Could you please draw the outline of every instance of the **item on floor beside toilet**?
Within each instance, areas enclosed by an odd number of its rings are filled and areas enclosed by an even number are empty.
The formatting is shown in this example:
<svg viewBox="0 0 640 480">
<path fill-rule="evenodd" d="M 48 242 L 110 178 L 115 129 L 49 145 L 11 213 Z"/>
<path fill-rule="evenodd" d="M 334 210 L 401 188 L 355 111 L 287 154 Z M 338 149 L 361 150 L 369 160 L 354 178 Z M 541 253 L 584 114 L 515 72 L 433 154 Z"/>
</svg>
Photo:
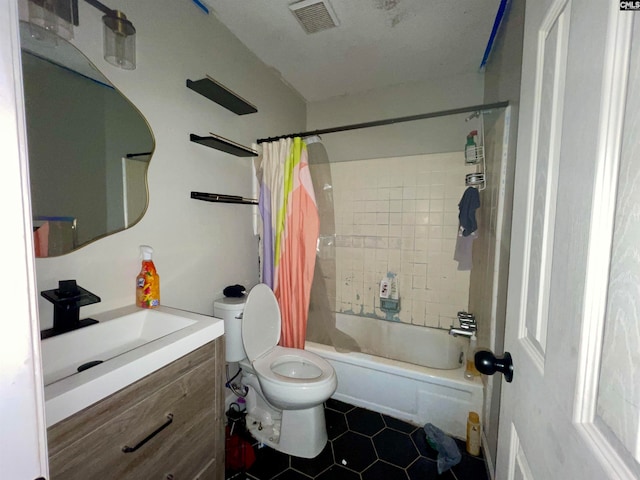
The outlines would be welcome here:
<svg viewBox="0 0 640 480">
<path fill-rule="evenodd" d="M 143 308 L 154 308 L 160 305 L 160 278 L 152 259 L 153 249 L 147 245 L 141 245 L 140 249 L 142 257 L 142 263 L 141 270 L 136 279 L 136 306 Z"/>
<path fill-rule="evenodd" d="M 234 472 L 245 471 L 251 467 L 256 459 L 255 453 L 249 437 L 244 426 L 244 415 L 242 418 L 242 426 L 239 422 L 233 423 L 231 419 L 234 414 L 227 411 L 228 424 L 225 429 L 225 470 Z"/>
<path fill-rule="evenodd" d="M 469 346 L 467 350 L 466 359 L 466 366 L 464 374 L 465 378 L 469 379 L 473 379 L 478 376 L 480 376 L 480 373 L 475 366 L 475 353 L 477 350 L 477 338 L 474 332 L 469 340 Z"/>
<path fill-rule="evenodd" d="M 441 474 L 443 473 L 460 462 L 462 457 L 459 449 L 454 439 L 446 435 L 442 430 L 430 423 L 427 423 L 424 427 L 428 444 L 438 452 L 437 461 L 438 473 Z"/>
<path fill-rule="evenodd" d="M 481 438 L 480 422 L 478 413 L 474 412 L 469 412 L 467 423 L 466 448 L 467 452 L 472 455 L 477 456 L 480 454 Z"/>
<path fill-rule="evenodd" d="M 230 404 L 229 408 L 226 413 L 227 419 L 227 424 L 230 428 L 230 435 L 233 435 L 235 431 L 235 433 L 243 433 L 246 429 L 246 409 L 243 410 L 241 406 L 238 403 L 234 402 Z"/>
</svg>

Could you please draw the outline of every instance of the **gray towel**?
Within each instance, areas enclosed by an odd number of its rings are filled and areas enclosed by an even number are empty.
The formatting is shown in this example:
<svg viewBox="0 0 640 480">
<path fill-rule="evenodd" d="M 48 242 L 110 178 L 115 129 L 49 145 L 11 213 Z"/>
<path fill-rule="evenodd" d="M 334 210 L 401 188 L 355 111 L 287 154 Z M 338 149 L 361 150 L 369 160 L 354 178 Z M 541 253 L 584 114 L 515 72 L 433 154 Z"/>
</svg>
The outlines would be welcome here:
<svg viewBox="0 0 640 480">
<path fill-rule="evenodd" d="M 428 444 L 434 449 L 438 451 L 437 461 L 438 473 L 441 474 L 452 467 L 458 464 L 461 460 L 462 456 L 456 442 L 437 427 L 430 423 L 427 423 L 424 428 Z"/>
<path fill-rule="evenodd" d="M 456 240 L 454 256 L 454 260 L 458 262 L 458 266 L 457 270 L 462 271 L 470 271 L 473 265 L 472 258 L 473 241 L 478 237 L 478 233 L 474 232 L 467 236 L 463 235 L 462 227 L 460 227 Z"/>
</svg>

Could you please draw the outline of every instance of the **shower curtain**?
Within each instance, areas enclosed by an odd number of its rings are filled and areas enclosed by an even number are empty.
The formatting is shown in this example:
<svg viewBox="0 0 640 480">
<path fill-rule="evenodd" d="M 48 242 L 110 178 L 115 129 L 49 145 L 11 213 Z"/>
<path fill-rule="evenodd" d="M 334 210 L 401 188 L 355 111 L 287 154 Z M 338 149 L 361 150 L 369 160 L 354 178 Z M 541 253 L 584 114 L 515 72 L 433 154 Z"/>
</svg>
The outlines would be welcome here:
<svg viewBox="0 0 640 480">
<path fill-rule="evenodd" d="M 307 332 L 307 340 L 314 342 L 333 346 L 339 352 L 361 351 L 358 345 L 354 339 L 336 327 L 336 231 L 331 168 L 327 151 L 319 136 L 304 138 L 308 151 L 310 172 L 316 194 L 316 200 L 320 221 L 320 229 L 313 283 L 311 291 Z"/>
<path fill-rule="evenodd" d="M 263 144 L 262 153 L 257 162 L 257 172 L 260 186 L 259 205 L 262 221 L 262 281 L 272 288 L 279 304 L 282 320 L 280 344 L 285 347 L 304 348 L 311 287 L 313 279 L 319 230 L 319 219 L 312 182 L 310 176 L 306 146 L 300 137 Z"/>
</svg>

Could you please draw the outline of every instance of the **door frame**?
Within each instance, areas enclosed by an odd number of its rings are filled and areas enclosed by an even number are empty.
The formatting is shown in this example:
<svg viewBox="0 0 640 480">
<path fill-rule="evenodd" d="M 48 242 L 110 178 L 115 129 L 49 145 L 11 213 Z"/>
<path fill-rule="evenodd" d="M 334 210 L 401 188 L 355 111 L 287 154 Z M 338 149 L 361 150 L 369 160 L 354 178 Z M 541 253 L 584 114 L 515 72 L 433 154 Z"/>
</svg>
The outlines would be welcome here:
<svg viewBox="0 0 640 480">
<path fill-rule="evenodd" d="M 6 477 L 26 479 L 48 476 L 44 389 L 41 362 L 36 280 L 29 187 L 26 132 L 20 53 L 18 4 L 13 0 L 0 0 L 0 157 L 4 159 L 0 185 L 0 207 L 3 224 L 3 247 L 0 251 L 0 262 L 3 266 L 3 273 L 0 277 L 0 290 L 5 301 L 3 307 L 3 330 L 0 336 L 0 393 L 2 397 L 3 422 L 1 432 L 3 448 L 0 452 L 0 464 Z"/>
</svg>

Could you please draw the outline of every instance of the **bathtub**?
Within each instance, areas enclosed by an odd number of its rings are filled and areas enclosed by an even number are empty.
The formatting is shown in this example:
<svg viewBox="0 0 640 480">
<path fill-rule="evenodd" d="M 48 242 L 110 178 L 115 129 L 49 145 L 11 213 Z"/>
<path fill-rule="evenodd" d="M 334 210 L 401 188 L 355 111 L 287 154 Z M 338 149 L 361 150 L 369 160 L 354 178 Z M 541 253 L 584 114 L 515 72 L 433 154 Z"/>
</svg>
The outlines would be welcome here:
<svg viewBox="0 0 640 480">
<path fill-rule="evenodd" d="M 483 385 L 481 379 L 467 380 L 464 376 L 461 354 L 468 343 L 467 340 L 450 336 L 447 331 L 349 315 L 337 314 L 336 327 L 356 339 L 363 351 L 359 352 L 342 353 L 327 345 L 307 341 L 305 349 L 317 354 L 329 361 L 335 370 L 338 378 L 338 387 L 332 398 L 394 417 L 419 426 L 431 423 L 450 435 L 459 438 L 466 438 L 466 423 L 469 411 L 476 411 L 482 418 L 483 408 Z M 394 354 L 395 360 L 366 352 L 379 352 L 384 355 Z"/>
</svg>

